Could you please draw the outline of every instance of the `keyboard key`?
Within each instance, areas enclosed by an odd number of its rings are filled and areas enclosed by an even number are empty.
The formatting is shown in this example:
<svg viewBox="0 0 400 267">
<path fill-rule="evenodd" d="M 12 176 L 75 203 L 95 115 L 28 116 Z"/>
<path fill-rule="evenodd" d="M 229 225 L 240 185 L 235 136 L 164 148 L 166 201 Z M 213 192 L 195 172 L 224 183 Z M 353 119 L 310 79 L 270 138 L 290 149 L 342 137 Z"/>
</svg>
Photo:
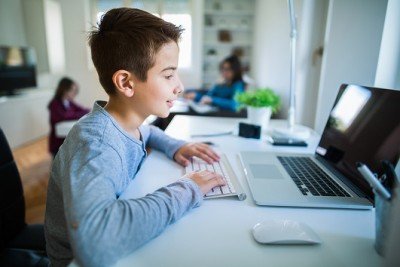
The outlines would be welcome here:
<svg viewBox="0 0 400 267">
<path fill-rule="evenodd" d="M 231 193 L 231 190 L 230 190 L 228 185 L 224 185 L 226 186 L 222 186 L 220 187 L 222 191 L 222 194 L 226 194 Z"/>
<path fill-rule="evenodd" d="M 213 172 L 220 174 L 222 176 L 226 183 L 226 185 L 222 186 L 215 187 L 209 192 L 205 195 L 206 197 L 222 195 L 236 193 L 236 191 L 233 185 L 226 169 L 222 162 L 213 162 L 212 164 L 208 164 L 208 163 L 198 158 L 194 157 L 191 160 L 189 165 L 185 167 L 185 172 L 188 173 L 195 171 L 207 170 Z"/>
<path fill-rule="evenodd" d="M 337 183 L 330 177 L 316 164 L 308 157 L 278 157 L 281 163 L 303 195 L 309 195 L 308 192 L 315 196 L 334 196 L 349 197 L 350 195 Z"/>
</svg>

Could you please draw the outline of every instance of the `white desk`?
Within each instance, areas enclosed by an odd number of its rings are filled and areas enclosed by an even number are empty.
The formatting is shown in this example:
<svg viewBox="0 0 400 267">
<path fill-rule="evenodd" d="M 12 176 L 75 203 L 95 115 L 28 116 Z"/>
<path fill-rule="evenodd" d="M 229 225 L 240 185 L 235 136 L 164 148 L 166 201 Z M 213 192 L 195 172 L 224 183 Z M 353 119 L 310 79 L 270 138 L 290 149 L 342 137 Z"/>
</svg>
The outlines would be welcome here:
<svg viewBox="0 0 400 267">
<path fill-rule="evenodd" d="M 240 201 L 235 198 L 210 200 L 206 200 L 201 207 L 195 209 L 174 224 L 168 227 L 165 232 L 127 257 L 119 261 L 117 266 L 192 266 L 219 266 L 322 266 L 326 267 L 351 266 L 380 266 L 382 261 L 373 248 L 374 236 L 374 211 L 307 209 L 261 207 L 254 204 L 237 156 L 237 152 L 245 150 L 296 151 L 313 152 L 319 138 L 315 134 L 309 139 L 309 148 L 279 148 L 269 145 L 265 141 L 246 139 L 235 136 L 226 136 L 191 139 L 201 141 L 207 140 L 218 144 L 218 150 L 223 150 L 228 157 L 248 197 L 245 201 Z M 290 219 L 305 222 L 321 237 L 323 243 L 318 246 L 270 246 L 257 244 L 252 238 L 251 229 L 256 223 L 268 219 Z M 163 186 L 173 182 L 183 174 L 183 168 L 168 159 L 161 153 L 153 151 L 143 165 L 136 178 L 130 185 L 122 197 L 127 198 L 135 198 L 144 196 Z M 198 134 L 229 131 L 236 126 L 240 119 L 199 117 L 189 116 L 176 116 L 166 130 L 169 135 L 190 141 L 190 134 Z M 272 126 L 283 122 L 271 121 Z"/>
</svg>

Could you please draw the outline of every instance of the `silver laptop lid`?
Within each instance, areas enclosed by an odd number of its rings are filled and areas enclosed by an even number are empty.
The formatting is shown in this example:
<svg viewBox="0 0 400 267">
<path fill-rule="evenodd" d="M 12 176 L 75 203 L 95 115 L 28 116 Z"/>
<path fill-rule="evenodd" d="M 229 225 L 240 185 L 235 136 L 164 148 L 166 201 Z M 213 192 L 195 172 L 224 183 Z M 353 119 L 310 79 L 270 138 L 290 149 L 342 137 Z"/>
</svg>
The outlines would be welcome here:
<svg viewBox="0 0 400 267">
<path fill-rule="evenodd" d="M 356 186 L 371 200 L 373 199 L 373 193 L 368 184 L 360 175 L 356 168 L 356 162 L 362 162 L 368 165 L 371 170 L 379 175 L 383 173 L 381 160 L 389 160 L 395 167 L 400 155 L 400 91 L 343 84 L 340 88 L 327 122 L 319 144 L 316 150 L 316 154 L 326 159 L 326 163 L 344 175 Z"/>
</svg>

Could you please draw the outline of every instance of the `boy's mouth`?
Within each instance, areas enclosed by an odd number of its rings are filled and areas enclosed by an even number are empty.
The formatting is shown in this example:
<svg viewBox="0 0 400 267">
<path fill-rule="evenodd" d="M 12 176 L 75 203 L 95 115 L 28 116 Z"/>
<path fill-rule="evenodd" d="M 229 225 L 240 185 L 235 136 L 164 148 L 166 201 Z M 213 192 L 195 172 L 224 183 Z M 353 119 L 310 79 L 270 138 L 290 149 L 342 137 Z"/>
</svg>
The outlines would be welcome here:
<svg viewBox="0 0 400 267">
<path fill-rule="evenodd" d="M 168 106 L 171 107 L 174 105 L 174 101 L 173 100 L 169 100 L 167 101 L 166 101 Z"/>
</svg>

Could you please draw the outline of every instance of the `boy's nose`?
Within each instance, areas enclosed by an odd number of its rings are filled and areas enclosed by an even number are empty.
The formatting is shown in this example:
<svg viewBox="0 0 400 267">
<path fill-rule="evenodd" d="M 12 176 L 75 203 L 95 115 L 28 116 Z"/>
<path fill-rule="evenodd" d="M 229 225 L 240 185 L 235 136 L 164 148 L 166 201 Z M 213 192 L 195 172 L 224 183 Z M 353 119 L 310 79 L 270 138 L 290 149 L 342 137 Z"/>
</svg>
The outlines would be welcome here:
<svg viewBox="0 0 400 267">
<path fill-rule="evenodd" d="M 184 91 L 184 87 L 179 77 L 179 75 L 177 81 L 178 83 L 174 91 L 175 94 L 179 94 L 183 92 Z"/>
</svg>

